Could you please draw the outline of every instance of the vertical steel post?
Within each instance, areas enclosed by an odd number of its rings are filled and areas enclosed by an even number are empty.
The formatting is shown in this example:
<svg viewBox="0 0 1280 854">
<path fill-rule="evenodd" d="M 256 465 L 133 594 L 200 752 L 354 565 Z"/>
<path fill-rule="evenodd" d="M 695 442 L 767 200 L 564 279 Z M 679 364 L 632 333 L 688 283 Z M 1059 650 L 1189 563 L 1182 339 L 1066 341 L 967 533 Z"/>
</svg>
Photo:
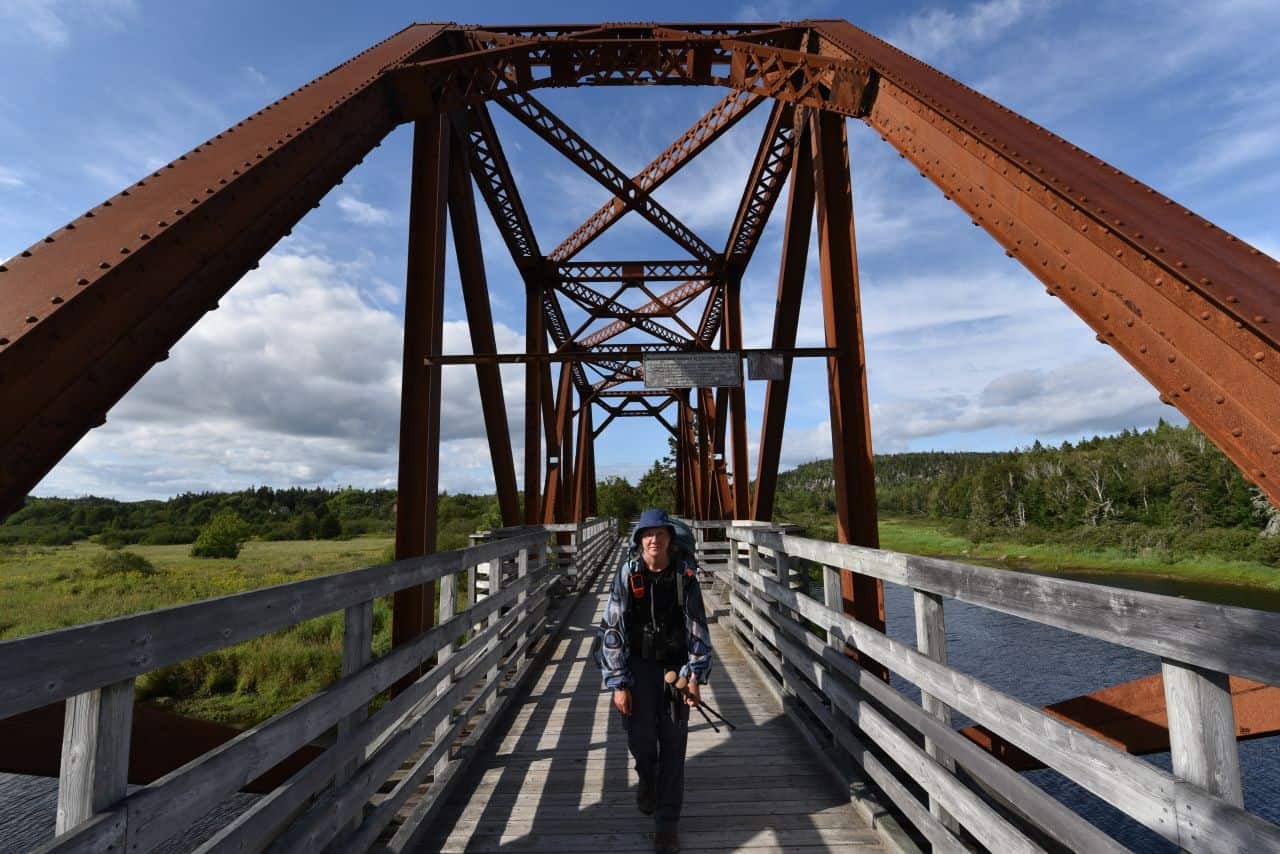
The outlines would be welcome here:
<svg viewBox="0 0 1280 854">
<path fill-rule="evenodd" d="M 591 473 L 588 459 L 592 442 L 591 403 L 584 403 L 578 415 L 576 461 L 572 507 L 571 514 L 573 520 L 580 521 L 586 517 L 589 503 L 589 480 Z"/>
<path fill-rule="evenodd" d="M 445 240 L 450 137 L 447 117 L 440 116 L 418 121 L 414 128 L 405 306 L 405 324 L 395 552 L 397 560 L 435 552 L 437 540 L 436 516 L 439 468 L 441 366 L 424 366 L 424 357 L 441 353 L 443 332 Z M 392 646 L 400 646 L 429 627 L 433 623 L 434 584 L 402 590 L 393 597 Z M 397 688 L 403 687 L 415 677 L 411 672 Z"/>
<path fill-rule="evenodd" d="M 826 344 L 837 352 L 827 359 L 838 533 L 839 542 L 872 547 L 879 546 L 871 436 L 868 405 L 850 175 L 845 118 L 839 114 L 815 111 L 813 116 L 814 178 Z M 885 620 L 882 582 L 875 578 L 845 571 L 842 575 L 846 614 L 883 631 Z M 863 665 L 887 679 L 887 669 L 862 657 Z"/>
<path fill-rule="evenodd" d="M 791 175 L 771 346 L 778 349 L 794 348 L 802 298 L 815 199 L 813 153 L 807 121 L 797 129 L 798 138 L 793 149 Z M 764 522 L 772 519 L 792 367 L 792 359 L 783 358 L 784 373 L 781 379 L 768 381 L 766 391 L 758 455 L 756 489 L 750 518 Z"/>
<path fill-rule="evenodd" d="M 558 391 L 555 403 L 553 420 L 547 434 L 547 450 L 548 462 L 544 492 L 543 522 L 547 524 L 566 521 L 566 514 L 570 497 L 567 493 L 572 484 L 569 478 L 572 437 L 572 362 L 565 362 L 561 368 Z"/>
<path fill-rule="evenodd" d="M 728 409 L 721 408 L 717 413 L 720 420 L 728 419 L 732 452 L 732 518 L 746 518 L 749 506 L 748 490 L 750 479 L 748 460 L 745 389 L 740 386 L 728 391 Z M 728 349 L 741 349 L 743 345 L 741 306 L 741 273 L 734 273 L 727 278 L 723 311 L 723 342 Z"/>
<path fill-rule="evenodd" d="M 453 232 L 460 281 L 474 354 L 493 354 L 497 352 L 480 236 L 466 147 L 455 143 L 450 150 L 448 209 Z M 475 366 L 483 415 L 492 463 L 500 514 L 504 525 L 516 525 L 520 522 L 519 501 L 510 437 L 499 364 L 478 362 Z"/>
<path fill-rule="evenodd" d="M 524 523 L 535 524 L 540 521 L 542 462 L 542 419 L 541 414 L 544 391 L 543 381 L 544 369 L 536 360 L 531 360 L 525 364 L 524 473 Z M 541 278 L 534 284 L 526 283 L 526 350 L 531 354 L 543 353 L 546 349 L 542 310 Z"/>
</svg>

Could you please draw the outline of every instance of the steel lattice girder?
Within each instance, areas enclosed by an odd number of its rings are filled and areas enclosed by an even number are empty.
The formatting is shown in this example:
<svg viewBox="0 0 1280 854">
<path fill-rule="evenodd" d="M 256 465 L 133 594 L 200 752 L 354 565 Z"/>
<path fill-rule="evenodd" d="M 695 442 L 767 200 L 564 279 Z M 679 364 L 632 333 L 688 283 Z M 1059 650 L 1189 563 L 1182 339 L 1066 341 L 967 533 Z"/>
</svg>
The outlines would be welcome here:
<svg viewBox="0 0 1280 854">
<path fill-rule="evenodd" d="M 843 21 L 815 21 L 783 26 L 651 25 L 486 28 L 414 25 L 264 109 L 30 248 L 0 273 L 0 376 L 7 396 L 0 414 L 0 512 L 11 512 L 46 471 L 165 353 L 180 336 L 380 139 L 399 122 L 498 98 L 527 104 L 527 90 L 563 85 L 708 84 L 863 119 L 963 208 L 1215 441 L 1273 500 L 1280 501 L 1280 356 L 1277 352 L 1277 262 L 1101 161 Z M 557 346 L 568 340 L 549 286 L 541 291 Z M 798 50 L 807 35 L 817 54 Z M 635 183 L 609 185 L 627 193 Z"/>
</svg>

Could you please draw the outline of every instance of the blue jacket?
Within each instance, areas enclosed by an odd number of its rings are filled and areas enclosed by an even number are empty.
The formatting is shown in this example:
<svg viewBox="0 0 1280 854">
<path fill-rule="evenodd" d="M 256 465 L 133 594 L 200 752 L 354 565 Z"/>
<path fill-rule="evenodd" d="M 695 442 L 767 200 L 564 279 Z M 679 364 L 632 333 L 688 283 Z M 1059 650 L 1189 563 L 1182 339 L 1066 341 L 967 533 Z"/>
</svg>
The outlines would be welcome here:
<svg viewBox="0 0 1280 854">
<path fill-rule="evenodd" d="M 629 624 L 630 576 L 644 568 L 638 554 L 633 554 L 618 567 L 598 633 L 596 661 L 602 672 L 605 687 L 617 690 L 634 684 L 630 664 Z M 683 582 L 685 640 L 689 660 L 679 669 L 680 676 L 694 675 L 699 686 L 707 684 L 710 672 L 712 647 L 699 583 L 696 576 L 696 562 L 683 550 L 673 557 L 669 571 L 678 571 Z"/>
</svg>

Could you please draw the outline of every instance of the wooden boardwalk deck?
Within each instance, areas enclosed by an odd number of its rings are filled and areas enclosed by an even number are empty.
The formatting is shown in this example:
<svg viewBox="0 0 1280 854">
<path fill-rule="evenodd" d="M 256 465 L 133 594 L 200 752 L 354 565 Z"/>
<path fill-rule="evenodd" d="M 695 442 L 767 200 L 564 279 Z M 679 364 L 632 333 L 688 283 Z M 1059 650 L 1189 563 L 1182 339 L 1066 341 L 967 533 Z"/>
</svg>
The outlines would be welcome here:
<svg viewBox="0 0 1280 854">
<path fill-rule="evenodd" d="M 486 851 L 591 852 L 652 850 L 653 819 L 636 811 L 635 777 L 619 716 L 613 711 L 590 656 L 591 642 L 606 598 L 609 573 L 603 573 L 594 591 L 583 597 L 542 674 L 504 732 L 500 731 L 442 813 L 421 851 Z M 690 724 L 684 809 L 680 830 L 682 851 L 799 851 L 870 852 L 882 850 L 880 840 L 820 766 L 773 696 L 760 683 L 723 627 L 712 625 L 716 657 L 713 677 L 703 696 L 740 728 L 716 734 L 695 712 Z"/>
</svg>

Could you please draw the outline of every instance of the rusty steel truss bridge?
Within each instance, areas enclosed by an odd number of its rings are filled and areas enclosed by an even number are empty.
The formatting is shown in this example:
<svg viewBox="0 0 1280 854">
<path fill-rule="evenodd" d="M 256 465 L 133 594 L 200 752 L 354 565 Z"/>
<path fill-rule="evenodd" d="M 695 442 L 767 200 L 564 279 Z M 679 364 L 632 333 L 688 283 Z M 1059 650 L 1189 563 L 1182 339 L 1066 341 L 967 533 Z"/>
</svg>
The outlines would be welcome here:
<svg viewBox="0 0 1280 854">
<path fill-rule="evenodd" d="M 819 358 L 827 369 L 839 543 L 877 549 L 876 505 L 846 120 L 865 123 L 995 240 L 1205 434 L 1275 503 L 1280 499 L 1280 263 L 1129 175 L 843 20 L 767 24 L 619 24 L 546 26 L 411 25 L 188 151 L 0 265 L 0 519 L 17 510 L 38 483 L 178 341 L 395 127 L 413 124 L 396 544 L 398 561 L 435 554 L 442 368 L 451 364 L 474 364 L 503 524 L 560 533 L 596 515 L 595 441 L 615 418 L 653 418 L 675 439 L 679 513 L 698 520 L 771 520 L 793 359 Z M 719 352 L 745 357 L 740 286 L 767 224 L 781 202 L 785 222 L 770 353 L 782 363 L 766 390 L 752 489 L 743 387 L 652 388 L 643 384 L 645 357 Z M 643 86 L 719 86 L 724 98 L 636 174 L 625 173 L 536 97 L 540 88 Z M 655 197 L 658 188 L 755 109 L 769 114 L 726 241 L 712 246 Z M 601 186 L 602 203 L 577 229 L 554 245 L 535 234 L 491 117 L 504 110 Z M 527 353 L 497 352 L 476 205 L 477 189 L 524 283 Z M 674 244 L 668 257 L 581 261 L 581 252 L 629 213 L 646 219 Z M 859 625 L 884 629 L 883 574 L 843 570 L 834 602 Z M 436 623 L 434 581 L 395 590 L 393 642 L 397 649 L 414 644 Z M 443 354 L 445 256 L 451 232 L 474 354 Z M 799 310 L 814 221 L 826 346 L 796 347 Z M 519 362 L 524 370 L 523 472 L 516 471 L 499 367 Z M 1152 684 L 1143 680 L 1107 690 L 1110 708 L 1152 710 Z M 1280 729 L 1280 705 L 1261 702 L 1237 728 L 1255 735 Z M 1109 718 L 1089 725 L 1122 746 L 1135 734 Z M 883 678 L 891 668 L 861 646 L 853 661 Z M 782 542 L 738 533 L 738 542 L 784 554 Z M 1082 721 L 1087 703 L 1055 714 Z M 1221 682 L 1228 703 L 1245 689 Z"/>
</svg>

